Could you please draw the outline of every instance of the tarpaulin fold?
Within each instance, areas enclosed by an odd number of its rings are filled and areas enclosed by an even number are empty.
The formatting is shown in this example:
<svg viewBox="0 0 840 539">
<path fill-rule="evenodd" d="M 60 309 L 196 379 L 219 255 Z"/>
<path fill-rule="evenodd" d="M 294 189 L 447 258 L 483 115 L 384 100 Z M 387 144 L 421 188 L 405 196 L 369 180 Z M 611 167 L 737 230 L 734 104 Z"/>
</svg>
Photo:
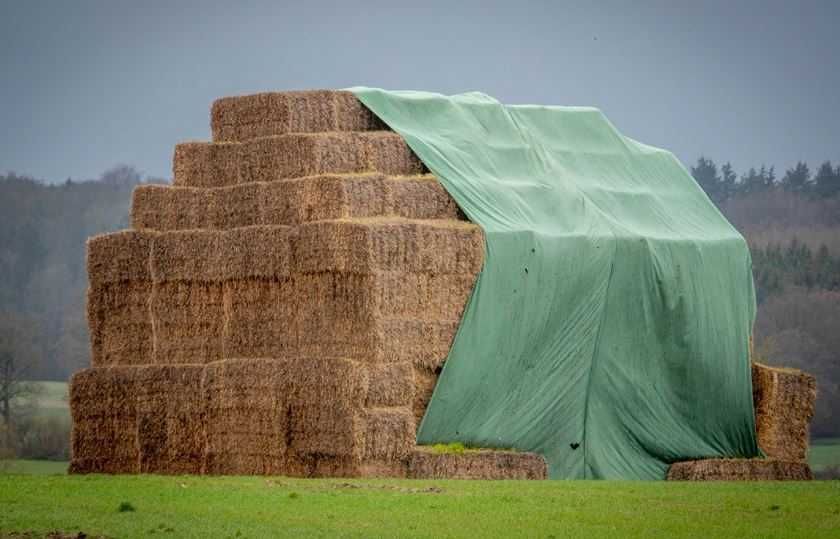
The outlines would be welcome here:
<svg viewBox="0 0 840 539">
<path fill-rule="evenodd" d="M 672 154 L 622 136 L 597 109 L 576 107 L 506 106 L 479 92 L 450 96 L 421 92 L 395 92 L 354 87 L 355 95 L 408 143 L 471 220 L 485 230 L 486 258 L 418 434 L 418 443 L 453 442 L 534 451 L 546 456 L 551 478 L 662 479 L 670 462 L 703 457 L 758 457 L 755 435 L 748 344 L 756 308 L 749 251 L 743 237 L 728 223 Z"/>
</svg>

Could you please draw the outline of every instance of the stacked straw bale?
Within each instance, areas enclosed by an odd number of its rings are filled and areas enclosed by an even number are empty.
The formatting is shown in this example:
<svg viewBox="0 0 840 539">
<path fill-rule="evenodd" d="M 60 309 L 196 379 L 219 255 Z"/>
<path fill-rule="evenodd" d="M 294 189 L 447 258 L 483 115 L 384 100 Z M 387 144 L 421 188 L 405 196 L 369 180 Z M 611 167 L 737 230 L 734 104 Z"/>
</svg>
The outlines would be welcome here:
<svg viewBox="0 0 840 539">
<path fill-rule="evenodd" d="M 702 460 L 678 462 L 670 466 L 667 476 L 667 480 L 692 480 L 696 481 L 721 480 L 725 481 L 742 480 L 808 480 L 812 479 L 811 471 L 807 463 L 799 461 L 790 461 L 771 459 L 707 459 Z"/>
<path fill-rule="evenodd" d="M 439 453 L 430 448 L 419 448 L 412 453 L 408 468 L 408 477 L 422 479 L 547 479 L 547 468 L 545 460 L 540 456 L 532 453 L 498 450 L 468 450 L 461 453 Z"/>
<path fill-rule="evenodd" d="M 816 382 L 813 376 L 794 369 L 775 368 L 757 363 L 752 363 L 753 394 L 756 416 L 756 427 L 758 444 L 768 457 L 788 461 L 805 461 L 809 442 L 809 424 L 814 414 L 816 394 Z"/>
<path fill-rule="evenodd" d="M 92 337 L 93 366 L 72 378 L 73 472 L 283 474 L 307 476 L 409 475 L 475 475 L 485 468 L 492 477 L 522 477 L 517 459 L 490 451 L 468 464 L 422 463 L 414 455 L 416 430 L 450 346 L 483 258 L 483 237 L 402 140 L 347 92 L 294 92 L 221 99 L 212 106 L 213 143 L 180 143 L 174 152 L 174 186 L 149 185 L 136 188 L 132 206 L 132 230 L 92 238 L 88 244 L 89 293 L 88 314 Z"/>
</svg>

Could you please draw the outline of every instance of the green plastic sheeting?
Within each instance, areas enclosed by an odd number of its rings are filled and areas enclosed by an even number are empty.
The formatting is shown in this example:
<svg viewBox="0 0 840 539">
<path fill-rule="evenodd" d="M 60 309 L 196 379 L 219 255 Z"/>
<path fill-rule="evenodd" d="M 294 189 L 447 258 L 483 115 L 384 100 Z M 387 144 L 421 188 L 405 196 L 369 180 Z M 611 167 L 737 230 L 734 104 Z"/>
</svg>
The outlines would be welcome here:
<svg viewBox="0 0 840 539">
<path fill-rule="evenodd" d="M 551 478 L 662 479 L 670 462 L 703 457 L 759 457 L 755 434 L 748 343 L 756 308 L 747 243 L 719 212 L 673 155 L 622 136 L 597 109 L 572 107 L 506 106 L 481 93 L 468 93 L 449 97 L 430 93 L 354 88 L 356 96 L 404 139 L 486 237 L 486 259 L 418 434 L 418 443 L 461 441 L 470 445 L 535 451 L 546 457 Z"/>
</svg>

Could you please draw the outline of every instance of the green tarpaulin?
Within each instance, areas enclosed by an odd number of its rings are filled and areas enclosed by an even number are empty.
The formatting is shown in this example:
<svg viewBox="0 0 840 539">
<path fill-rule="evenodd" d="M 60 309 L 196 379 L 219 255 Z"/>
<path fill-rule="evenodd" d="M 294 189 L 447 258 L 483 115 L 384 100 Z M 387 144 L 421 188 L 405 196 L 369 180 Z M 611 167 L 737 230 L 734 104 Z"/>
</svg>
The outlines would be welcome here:
<svg viewBox="0 0 840 539">
<path fill-rule="evenodd" d="M 662 479 L 670 462 L 701 457 L 758 457 L 755 435 L 748 344 L 756 307 L 747 243 L 719 212 L 673 155 L 622 136 L 597 109 L 572 107 L 506 106 L 483 94 L 469 93 L 449 97 L 430 93 L 354 88 L 356 96 L 404 139 L 486 237 L 486 259 L 418 434 L 418 443 L 453 442 L 534 451 L 546 456 L 551 478 Z"/>
</svg>

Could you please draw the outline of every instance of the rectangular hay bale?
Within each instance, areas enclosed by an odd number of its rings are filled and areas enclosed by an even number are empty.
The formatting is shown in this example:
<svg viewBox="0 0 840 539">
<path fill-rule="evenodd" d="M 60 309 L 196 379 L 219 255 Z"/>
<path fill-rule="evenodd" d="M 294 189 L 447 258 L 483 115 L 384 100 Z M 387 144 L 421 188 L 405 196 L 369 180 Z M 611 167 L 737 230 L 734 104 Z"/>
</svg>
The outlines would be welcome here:
<svg viewBox="0 0 840 539">
<path fill-rule="evenodd" d="M 87 315 L 90 334 L 93 366 L 145 364 L 152 361 L 154 346 L 151 308 L 150 304 L 152 285 L 151 280 L 138 280 L 116 283 L 107 283 L 87 289 Z"/>
<path fill-rule="evenodd" d="M 151 232 L 123 231 L 93 237 L 87 241 L 87 268 L 89 281 L 86 308 L 91 341 L 92 361 L 94 366 L 148 362 L 152 356 L 153 340 L 151 314 L 149 306 L 151 283 L 149 256 L 156 234 Z"/>
<path fill-rule="evenodd" d="M 467 450 L 461 453 L 439 453 L 430 448 L 419 446 L 411 455 L 408 467 L 408 477 L 415 479 L 470 479 L 493 480 L 541 480 L 547 478 L 547 465 L 543 457 L 534 453 L 487 449 Z"/>
<path fill-rule="evenodd" d="M 301 224 L 298 228 L 298 237 L 294 255 L 298 272 L 345 271 L 359 273 L 369 273 L 379 270 L 392 270 L 446 274 L 477 274 L 483 265 L 484 247 L 483 233 L 479 227 L 469 223 L 446 221 L 420 221 L 391 218 L 362 219 L 327 221 Z"/>
<path fill-rule="evenodd" d="M 221 187 L 253 182 L 267 182 L 327 174 L 346 174 L 379 173 L 398 175 L 424 174 L 428 171 L 401 138 L 395 133 L 333 133 L 315 134 L 290 134 L 256 139 L 240 143 L 183 143 L 176 146 L 173 161 L 173 185 L 192 187 Z"/>
<path fill-rule="evenodd" d="M 809 426 L 815 410 L 816 382 L 813 376 L 794 369 L 775 368 L 757 363 L 752 363 L 753 396 L 756 418 L 756 432 L 759 445 L 767 456 L 786 461 L 802 461 L 806 459 L 809 440 Z"/>
<path fill-rule="evenodd" d="M 793 480 L 799 481 L 812 479 L 811 471 L 807 463 L 803 462 L 772 459 L 707 459 L 691 461 L 677 462 L 670 466 L 666 480 L 718 481 Z"/>
<path fill-rule="evenodd" d="M 199 365 L 155 366 L 136 368 L 136 392 L 137 426 L 139 453 L 139 473 L 193 474 L 201 473 L 204 465 L 205 431 L 204 411 L 205 405 L 201 389 L 202 385 L 203 367 Z"/>
<path fill-rule="evenodd" d="M 357 131 L 388 129 L 385 125 L 350 92 L 327 90 L 312 90 L 308 91 L 263 93 L 251 95 L 221 98 L 214 102 L 211 109 L 211 128 L 214 141 L 241 141 L 262 137 L 298 132 Z"/>
<path fill-rule="evenodd" d="M 136 423 L 137 414 L 135 401 L 136 385 L 130 367 L 94 367 L 77 372 L 70 380 L 69 391 L 69 403 L 73 422 L 71 436 L 71 456 L 70 473 L 139 473 L 139 456 Z"/>
<path fill-rule="evenodd" d="M 389 216 L 428 220 L 466 220 L 455 203 L 433 176 L 388 177 L 377 173 L 356 174 L 326 174 L 275 182 L 255 182 L 214 188 L 180 187 L 161 185 L 141 185 L 134 189 L 131 214 L 132 224 L 134 229 L 164 231 L 198 229 L 227 229 L 260 225 L 293 225 L 312 221 Z"/>
<path fill-rule="evenodd" d="M 154 321 L 154 363 L 163 364 L 206 363 L 222 359 L 222 340 L 224 317 L 224 296 L 222 283 L 201 281 L 167 281 L 154 284 L 151 299 L 152 316 Z"/>
</svg>

